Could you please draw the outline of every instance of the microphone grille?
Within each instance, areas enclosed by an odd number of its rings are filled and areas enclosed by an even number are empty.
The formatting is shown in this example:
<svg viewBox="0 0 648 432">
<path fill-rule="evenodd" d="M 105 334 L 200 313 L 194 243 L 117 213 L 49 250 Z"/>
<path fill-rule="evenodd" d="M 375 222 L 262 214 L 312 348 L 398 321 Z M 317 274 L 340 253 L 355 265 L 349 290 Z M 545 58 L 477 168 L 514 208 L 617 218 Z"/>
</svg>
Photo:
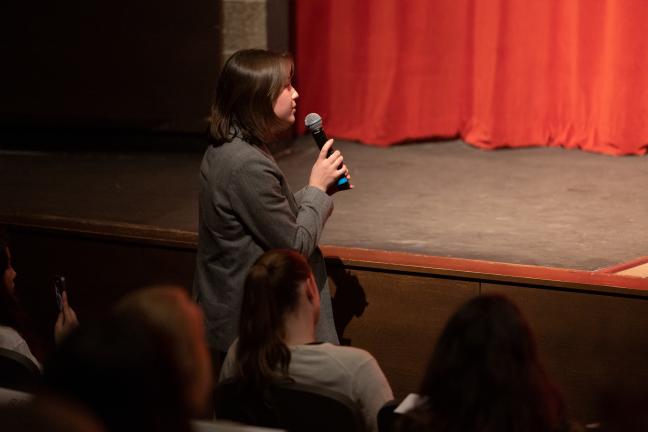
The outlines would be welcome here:
<svg viewBox="0 0 648 432">
<path fill-rule="evenodd" d="M 322 119 L 320 115 L 316 113 L 310 113 L 306 115 L 305 120 L 305 125 L 308 129 L 312 131 L 316 131 L 322 128 Z"/>
</svg>

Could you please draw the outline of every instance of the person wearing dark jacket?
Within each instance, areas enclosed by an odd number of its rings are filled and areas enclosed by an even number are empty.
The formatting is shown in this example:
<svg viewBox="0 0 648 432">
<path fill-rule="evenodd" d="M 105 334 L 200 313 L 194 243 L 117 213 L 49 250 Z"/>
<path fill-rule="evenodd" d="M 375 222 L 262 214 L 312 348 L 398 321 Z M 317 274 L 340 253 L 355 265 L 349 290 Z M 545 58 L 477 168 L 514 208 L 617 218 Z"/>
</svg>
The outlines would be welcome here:
<svg viewBox="0 0 648 432">
<path fill-rule="evenodd" d="M 332 195 L 337 189 L 333 186 L 341 176 L 350 177 L 338 150 L 326 157 L 333 141 L 329 140 L 321 150 L 312 168 L 309 183 L 306 187 L 293 194 L 284 175 L 268 149 L 295 121 L 295 111 L 298 94 L 291 84 L 294 66 L 290 56 L 254 49 L 235 52 L 225 64 L 218 81 L 209 130 L 211 143 L 204 155 L 200 169 L 198 248 L 193 290 L 194 297 L 204 310 L 209 343 L 213 352 L 225 353 L 236 336 L 245 279 L 248 270 L 265 251 L 278 248 L 292 248 L 307 257 L 322 297 L 322 316 L 318 330 L 318 339 L 337 343 L 324 259 L 318 245 L 326 222 L 333 209 Z"/>
</svg>

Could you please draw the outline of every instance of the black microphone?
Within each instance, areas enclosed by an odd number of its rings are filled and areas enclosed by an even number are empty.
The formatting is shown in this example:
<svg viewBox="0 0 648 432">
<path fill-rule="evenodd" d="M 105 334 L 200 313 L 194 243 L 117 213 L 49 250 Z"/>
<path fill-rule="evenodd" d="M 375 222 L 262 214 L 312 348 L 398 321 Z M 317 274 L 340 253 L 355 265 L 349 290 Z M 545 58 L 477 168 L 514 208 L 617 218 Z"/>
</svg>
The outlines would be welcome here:
<svg viewBox="0 0 648 432">
<path fill-rule="evenodd" d="M 323 129 L 323 124 L 321 116 L 316 113 L 309 113 L 305 118 L 305 125 L 310 131 L 319 149 L 321 149 L 328 140 L 328 139 Z M 349 189 L 350 185 L 346 176 L 342 175 L 337 182 L 337 188 L 341 190 L 344 189 Z M 328 158 L 335 150 L 331 147 L 326 154 Z"/>
</svg>

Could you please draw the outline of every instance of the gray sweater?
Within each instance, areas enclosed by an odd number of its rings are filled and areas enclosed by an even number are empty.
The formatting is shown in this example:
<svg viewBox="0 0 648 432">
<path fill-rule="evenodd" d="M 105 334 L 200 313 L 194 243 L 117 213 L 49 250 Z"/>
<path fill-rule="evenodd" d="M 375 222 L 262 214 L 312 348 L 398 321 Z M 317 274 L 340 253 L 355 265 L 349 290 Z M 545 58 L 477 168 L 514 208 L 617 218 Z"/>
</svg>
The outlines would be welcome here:
<svg viewBox="0 0 648 432">
<path fill-rule="evenodd" d="M 325 224 L 333 209 L 333 199 L 318 188 L 307 186 L 293 195 L 283 174 L 272 157 L 253 145 L 236 138 L 231 142 L 209 147 L 204 154 L 200 170 L 198 248 L 193 290 L 194 297 L 204 310 L 209 344 L 214 349 L 225 352 L 236 338 L 245 278 L 250 267 L 267 250 L 281 248 L 295 249 L 308 258 L 321 294 L 321 312 L 317 335 L 320 340 L 337 343 L 325 265 L 322 253 L 317 246 Z"/>
</svg>

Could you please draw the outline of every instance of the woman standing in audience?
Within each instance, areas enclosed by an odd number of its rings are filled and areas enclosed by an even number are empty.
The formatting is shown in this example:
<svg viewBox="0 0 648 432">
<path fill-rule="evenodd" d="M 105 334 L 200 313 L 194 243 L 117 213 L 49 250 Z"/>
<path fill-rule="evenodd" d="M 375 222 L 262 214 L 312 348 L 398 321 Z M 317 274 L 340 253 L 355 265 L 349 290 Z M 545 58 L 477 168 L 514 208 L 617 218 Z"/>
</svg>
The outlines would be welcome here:
<svg viewBox="0 0 648 432">
<path fill-rule="evenodd" d="M 194 296 L 205 312 L 210 346 L 216 352 L 224 353 L 236 337 L 244 281 L 248 270 L 264 251 L 276 248 L 293 248 L 308 258 L 322 297 L 322 316 L 318 330 L 319 339 L 337 343 L 324 260 L 318 245 L 325 223 L 333 208 L 332 194 L 336 191 L 335 182 L 342 176 L 350 176 L 338 150 L 328 157 L 327 152 L 333 141 L 329 139 L 312 167 L 308 186 L 293 194 L 268 148 L 295 122 L 295 111 L 298 94 L 291 84 L 294 66 L 291 57 L 253 48 L 236 52 L 226 62 L 218 80 L 212 111 L 209 135 L 211 143 L 205 153 L 200 168 L 199 219 L 197 261 L 194 283 Z"/>
<path fill-rule="evenodd" d="M 20 304 L 16 296 L 15 279 L 17 274 L 12 265 L 11 252 L 6 242 L 0 238 L 0 273 L 2 277 L 0 281 L 0 348 L 11 350 L 23 355 L 40 368 L 41 364 L 33 352 L 42 356 L 37 342 L 28 325 L 29 319 Z M 59 314 L 54 329 L 54 335 L 57 343 L 68 333 L 78 325 L 76 314 L 68 304 L 67 299 L 67 294 L 63 292 L 62 304 L 63 308 Z"/>
<path fill-rule="evenodd" d="M 375 359 L 368 352 L 356 348 L 339 346 L 316 340 L 315 329 L 320 311 L 320 295 L 307 261 L 297 252 L 289 250 L 273 250 L 265 253 L 252 267 L 247 276 L 241 309 L 238 339 L 229 350 L 221 372 L 221 380 L 236 377 L 248 388 L 255 389 L 257 394 L 263 394 L 263 389 L 274 381 L 291 378 L 300 383 L 315 385 L 347 395 L 358 405 L 370 430 L 377 430 L 377 413 L 386 402 L 393 399 L 391 388 Z"/>
<path fill-rule="evenodd" d="M 545 432 L 570 430 L 570 424 L 566 420 L 562 397 L 549 379 L 539 361 L 533 336 L 529 326 L 517 307 L 505 297 L 491 295 L 476 297 L 459 309 L 448 322 L 437 344 L 427 369 L 420 392 L 424 402 L 401 419 L 400 431 L 513 432 Z"/>
</svg>

